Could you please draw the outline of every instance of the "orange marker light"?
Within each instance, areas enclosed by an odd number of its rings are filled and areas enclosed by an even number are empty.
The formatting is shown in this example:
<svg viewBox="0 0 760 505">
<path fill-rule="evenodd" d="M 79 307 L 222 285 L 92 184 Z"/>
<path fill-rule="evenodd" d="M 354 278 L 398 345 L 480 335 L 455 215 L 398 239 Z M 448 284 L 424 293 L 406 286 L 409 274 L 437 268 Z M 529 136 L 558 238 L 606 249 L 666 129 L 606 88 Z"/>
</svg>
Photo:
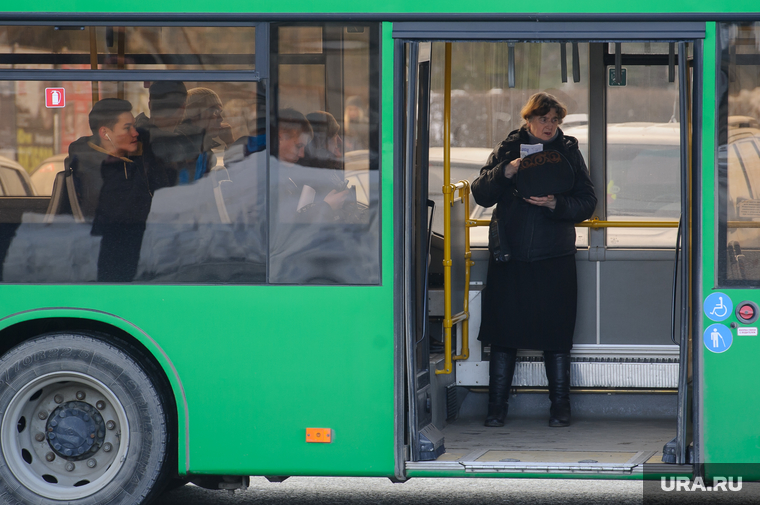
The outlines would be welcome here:
<svg viewBox="0 0 760 505">
<path fill-rule="evenodd" d="M 331 443 L 332 439 L 332 429 L 328 428 L 306 428 L 306 443 Z"/>
</svg>

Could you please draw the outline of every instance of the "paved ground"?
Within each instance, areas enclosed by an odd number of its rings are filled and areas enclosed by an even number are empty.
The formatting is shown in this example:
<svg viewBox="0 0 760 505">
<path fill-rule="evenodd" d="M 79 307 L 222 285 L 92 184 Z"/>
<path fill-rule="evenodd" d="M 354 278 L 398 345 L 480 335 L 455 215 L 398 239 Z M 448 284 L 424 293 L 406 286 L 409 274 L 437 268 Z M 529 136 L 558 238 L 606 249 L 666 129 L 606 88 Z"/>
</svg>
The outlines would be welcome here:
<svg viewBox="0 0 760 505">
<path fill-rule="evenodd" d="M 206 490 L 190 485 L 167 493 L 157 501 L 161 505 L 323 505 L 327 504 L 348 505 L 475 505 L 508 504 L 522 505 L 555 504 L 579 505 L 612 504 L 626 505 L 642 503 L 642 483 L 626 481 L 503 479 L 413 479 L 403 484 L 395 484 L 384 478 L 317 478 L 293 477 L 282 483 L 270 483 L 264 478 L 254 477 L 248 490 L 233 493 Z"/>
</svg>

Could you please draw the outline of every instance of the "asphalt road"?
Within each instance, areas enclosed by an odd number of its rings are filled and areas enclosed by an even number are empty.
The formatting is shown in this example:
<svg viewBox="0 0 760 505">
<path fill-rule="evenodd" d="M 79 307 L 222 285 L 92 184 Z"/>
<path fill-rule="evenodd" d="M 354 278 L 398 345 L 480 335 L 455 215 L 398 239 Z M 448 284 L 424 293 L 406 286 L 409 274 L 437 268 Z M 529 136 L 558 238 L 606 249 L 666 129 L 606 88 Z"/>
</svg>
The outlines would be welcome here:
<svg viewBox="0 0 760 505">
<path fill-rule="evenodd" d="M 252 477 L 250 487 L 245 491 L 212 491 L 190 485 L 168 492 L 159 499 L 156 505 L 327 505 L 479 505 L 502 504 L 525 505 L 552 504 L 583 505 L 606 504 L 626 505 L 642 503 L 642 483 L 638 481 L 532 479 L 449 479 L 416 478 L 400 484 L 395 484 L 384 478 L 292 477 L 281 483 L 271 483 L 262 477 Z"/>
</svg>

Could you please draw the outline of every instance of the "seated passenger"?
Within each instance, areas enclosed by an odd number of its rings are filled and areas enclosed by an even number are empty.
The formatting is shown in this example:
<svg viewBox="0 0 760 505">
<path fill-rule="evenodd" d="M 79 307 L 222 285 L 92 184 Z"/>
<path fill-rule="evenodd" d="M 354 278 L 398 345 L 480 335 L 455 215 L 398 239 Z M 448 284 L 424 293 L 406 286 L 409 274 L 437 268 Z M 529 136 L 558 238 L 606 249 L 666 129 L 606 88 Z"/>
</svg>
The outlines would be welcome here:
<svg viewBox="0 0 760 505">
<path fill-rule="evenodd" d="M 320 168 L 330 168 L 338 170 L 343 170 L 343 163 L 342 140 L 339 134 L 340 127 L 334 117 L 329 113 L 321 111 L 315 111 L 306 116 L 313 130 L 313 137 L 310 143 L 305 147 L 305 154 L 302 164 Z"/>
<path fill-rule="evenodd" d="M 185 184 L 198 180 L 212 170 L 216 164 L 216 156 L 212 149 L 229 146 L 234 142 L 230 125 L 224 121 L 222 101 L 212 89 L 199 87 L 189 90 L 185 110 L 184 119 L 178 128 L 179 132 L 187 136 L 191 141 L 195 155 L 195 163 L 193 167 L 179 174 L 179 184 Z"/>
<path fill-rule="evenodd" d="M 126 282 L 134 279 L 146 219 L 150 210 L 153 191 L 170 183 L 162 167 L 146 167 L 143 162 L 142 153 L 131 105 L 128 101 L 108 97 L 96 103 L 89 115 L 89 123 L 93 136 L 83 137 L 72 143 L 69 148 L 69 156 L 66 160 L 67 174 L 73 177 L 77 201 L 87 222 L 92 220 L 92 235 L 102 236 L 98 264 L 98 281 L 115 282 Z"/>
<path fill-rule="evenodd" d="M 296 162 L 304 163 L 308 144 L 315 138 L 311 125 L 302 114 L 292 109 L 279 110 L 277 144 L 277 158 L 270 159 L 271 198 L 269 280 L 274 283 L 303 284 L 317 283 L 332 284 L 350 283 L 364 274 L 359 271 L 367 265 L 362 261 L 347 261 L 348 250 L 352 258 L 363 258 L 366 249 L 375 250 L 376 244 L 365 239 L 364 227 L 351 226 L 341 219 L 338 211 L 345 202 L 347 191 L 330 188 L 331 177 L 341 173 L 336 169 L 302 166 Z M 335 156 L 331 152 L 330 159 L 335 167 Z"/>
<path fill-rule="evenodd" d="M 304 186 L 314 191 L 314 195 L 310 202 L 304 201 L 299 203 L 298 213 L 307 213 L 313 216 L 317 214 L 324 220 L 341 220 L 340 212 L 350 194 L 356 195 L 348 188 L 343 176 L 343 165 L 342 140 L 339 134 L 340 127 L 335 119 L 331 114 L 321 111 L 311 112 L 306 117 L 314 132 L 313 137 L 305 149 L 305 156 L 299 161 L 300 165 L 315 168 L 324 169 L 311 171 L 310 181 L 301 181 Z"/>
<path fill-rule="evenodd" d="M 139 280 L 169 282 L 262 282 L 266 281 L 267 223 L 266 215 L 267 183 L 266 121 L 262 117 L 258 134 L 242 137 L 228 146 L 224 154 L 224 168 L 210 172 L 193 183 L 160 190 L 155 195 L 149 216 L 142 249 L 138 274 Z M 186 122 L 180 129 L 191 131 L 195 126 Z M 204 135 L 198 134 L 196 139 L 202 139 Z"/>
<path fill-rule="evenodd" d="M 300 112 L 290 108 L 279 111 L 278 122 L 278 132 L 277 157 L 280 162 L 279 186 L 281 219 L 292 222 L 309 222 L 332 221 L 337 219 L 337 213 L 342 207 L 348 193 L 342 179 L 330 181 L 336 174 L 329 174 L 319 167 L 306 168 L 304 165 L 310 161 L 335 168 L 338 162 L 333 153 L 325 153 L 323 149 L 317 147 L 311 152 L 323 158 L 305 159 L 307 146 L 315 139 L 314 131 L 310 123 Z M 326 134 L 322 133 L 317 142 L 326 146 L 327 140 Z M 326 131 L 327 121 L 323 121 L 319 128 Z M 326 117 L 320 113 L 320 119 Z M 291 165 L 297 163 L 301 166 Z"/>
<path fill-rule="evenodd" d="M 189 169 L 194 170 L 197 153 L 188 137 L 175 131 L 185 115 L 185 107 L 187 92 L 185 85 L 179 81 L 157 81 L 152 83 L 149 89 L 149 102 L 150 118 L 143 113 L 137 116 L 135 125 L 139 134 L 139 140 L 143 147 L 143 158 L 149 166 L 162 166 L 166 172 L 171 184 L 176 184 L 180 173 L 185 172 Z"/>
</svg>

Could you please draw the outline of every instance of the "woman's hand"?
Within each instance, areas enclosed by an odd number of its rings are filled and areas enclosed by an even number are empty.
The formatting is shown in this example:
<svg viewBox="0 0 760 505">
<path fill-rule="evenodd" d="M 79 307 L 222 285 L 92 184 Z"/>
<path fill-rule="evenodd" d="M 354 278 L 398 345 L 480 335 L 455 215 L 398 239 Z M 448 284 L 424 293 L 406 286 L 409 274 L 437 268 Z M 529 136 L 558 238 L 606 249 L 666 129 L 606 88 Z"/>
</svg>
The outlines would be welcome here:
<svg viewBox="0 0 760 505">
<path fill-rule="evenodd" d="M 518 158 L 508 163 L 510 164 L 505 165 L 504 170 L 504 174 L 506 178 L 512 178 L 517 172 L 520 166 L 521 160 L 522 159 Z"/>
<path fill-rule="evenodd" d="M 333 190 L 323 199 L 332 209 L 336 211 L 342 208 L 347 198 L 350 189 L 348 189 L 341 191 Z"/>
<path fill-rule="evenodd" d="M 556 206 L 556 200 L 554 195 L 549 195 L 544 197 L 532 197 L 524 199 L 527 202 L 534 205 L 546 207 L 552 210 L 554 210 Z"/>
</svg>

